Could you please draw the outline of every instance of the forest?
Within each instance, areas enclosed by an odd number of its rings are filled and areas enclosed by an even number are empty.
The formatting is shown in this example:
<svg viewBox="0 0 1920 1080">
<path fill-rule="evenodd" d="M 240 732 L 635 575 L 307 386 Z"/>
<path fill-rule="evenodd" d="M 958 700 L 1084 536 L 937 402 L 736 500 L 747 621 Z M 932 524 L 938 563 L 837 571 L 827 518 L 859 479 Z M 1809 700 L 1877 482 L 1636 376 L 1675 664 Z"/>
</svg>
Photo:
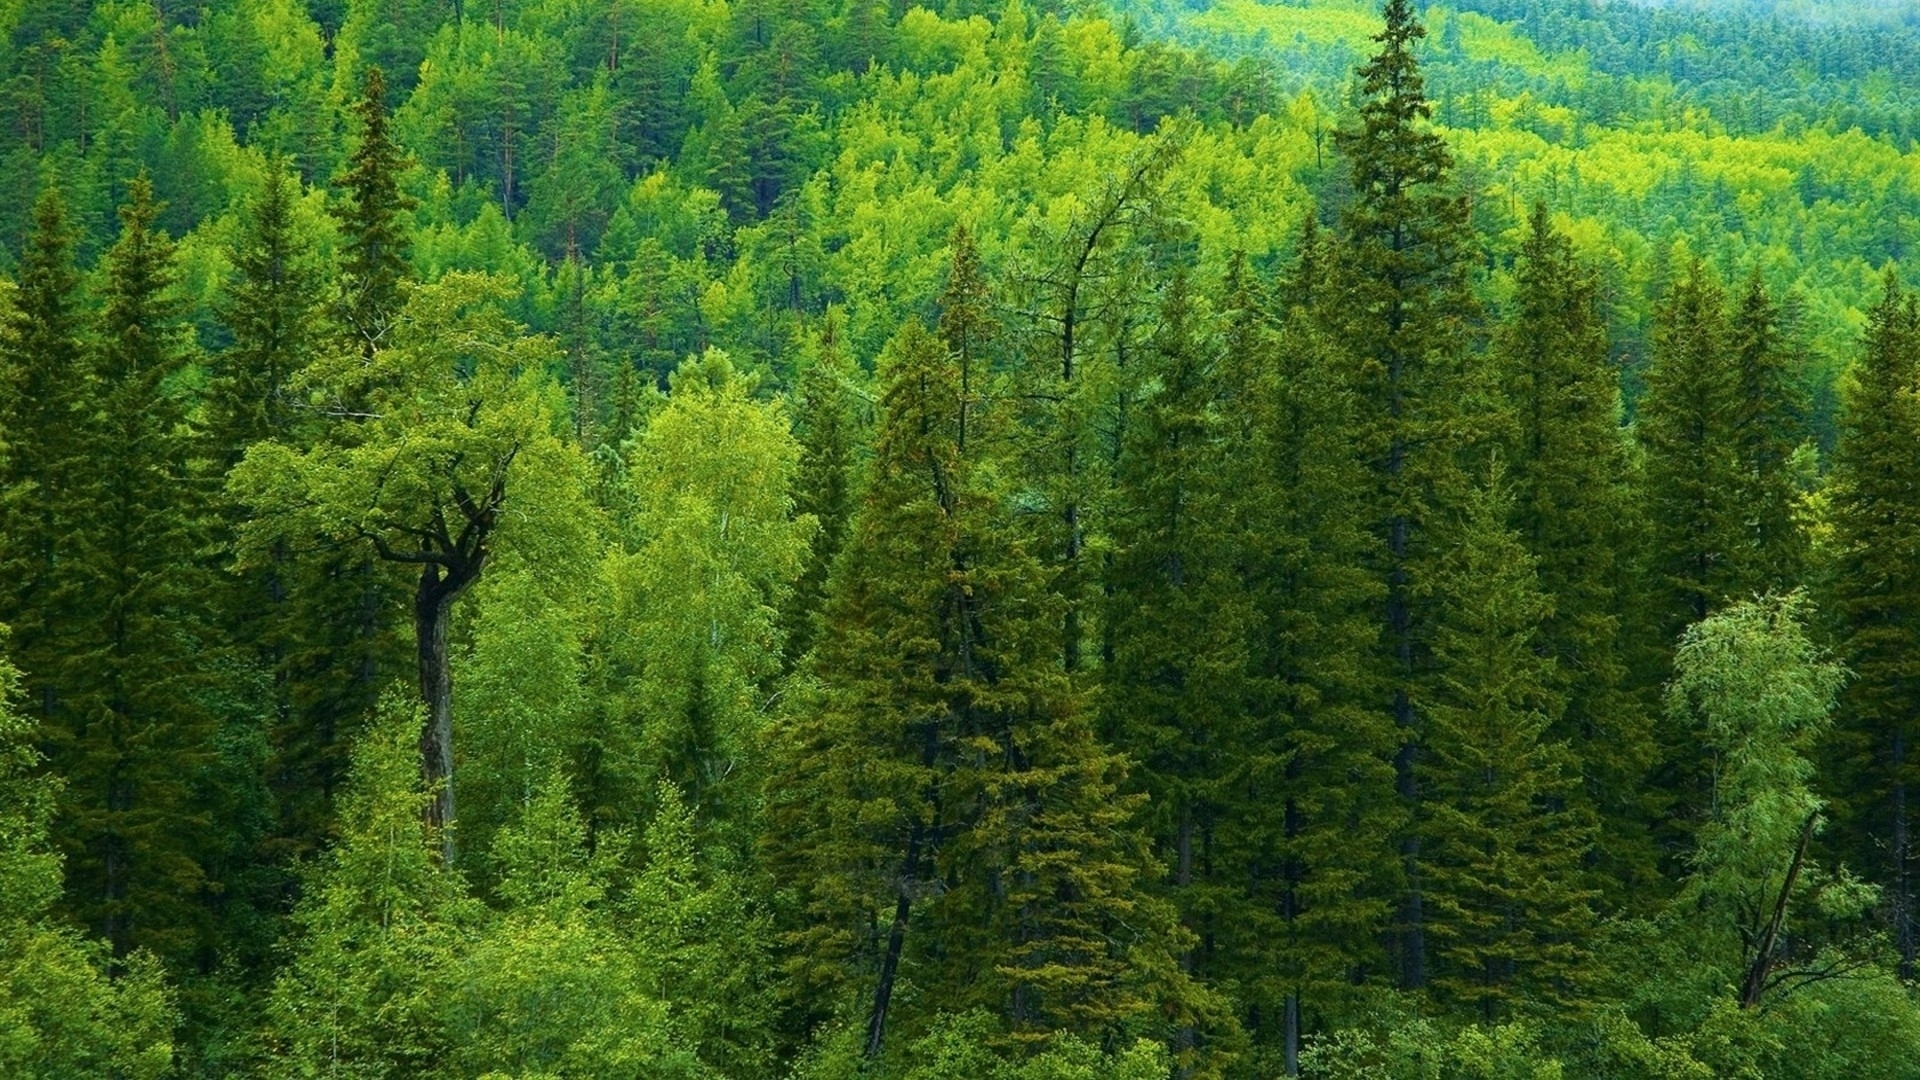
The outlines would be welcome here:
<svg viewBox="0 0 1920 1080">
<path fill-rule="evenodd" d="M 1920 298 L 1902 275 L 1920 233 L 1920 19 L 1887 3 L 1333 0 L 579 0 L 0 0 L 0 1077 L 798 1080 L 1773 1080 L 1920 1078 L 1920 745 Z"/>
</svg>

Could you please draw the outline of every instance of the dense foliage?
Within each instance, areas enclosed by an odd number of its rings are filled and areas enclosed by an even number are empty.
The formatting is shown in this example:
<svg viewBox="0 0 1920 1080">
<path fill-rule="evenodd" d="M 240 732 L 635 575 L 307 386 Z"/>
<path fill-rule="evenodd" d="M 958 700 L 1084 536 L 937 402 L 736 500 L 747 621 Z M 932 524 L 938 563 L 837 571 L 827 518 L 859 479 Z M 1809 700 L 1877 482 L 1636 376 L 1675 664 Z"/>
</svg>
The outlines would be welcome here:
<svg viewBox="0 0 1920 1080">
<path fill-rule="evenodd" d="M 1914 23 L 1836 8 L 1483 0 L 1419 12 L 1406 0 L 1083 5 L 955 0 L 939 13 L 869 0 L 70 0 L 0 5 L 0 251 L 0 1071 L 10 1076 L 993 1078 L 1920 1076 L 1914 781 L 1920 784 L 1920 303 L 1897 276 L 1920 200 L 1909 170 Z"/>
</svg>

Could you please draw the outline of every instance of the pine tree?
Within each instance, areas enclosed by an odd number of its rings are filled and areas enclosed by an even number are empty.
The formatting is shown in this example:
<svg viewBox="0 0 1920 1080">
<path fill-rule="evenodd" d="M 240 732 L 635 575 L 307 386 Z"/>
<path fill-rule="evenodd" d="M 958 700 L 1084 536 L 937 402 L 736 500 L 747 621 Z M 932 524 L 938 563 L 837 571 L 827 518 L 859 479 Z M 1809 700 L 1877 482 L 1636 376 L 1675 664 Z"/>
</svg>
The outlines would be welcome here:
<svg viewBox="0 0 1920 1080">
<path fill-rule="evenodd" d="M 1100 1033 L 1144 1018 L 1184 986 L 1167 953 L 1172 930 L 1167 916 L 1135 889 L 1146 854 L 1129 826 L 1136 802 L 1117 793 L 1125 768 L 1098 740 L 1057 652 L 1058 603 L 1047 593 L 1045 570 L 1006 529 L 977 378 L 941 340 L 911 321 L 888 347 L 873 476 L 830 588 L 827 617 L 806 671 L 811 685 L 781 731 L 782 764 L 769 788 L 770 856 L 801 899 L 804 923 L 790 937 L 796 986 L 858 1010 L 867 1057 L 878 1056 L 899 1023 L 889 1016 L 900 998 L 943 1009 L 989 1008 L 1014 1036 L 1039 1038 L 1054 1030 Z M 928 1017 L 907 1015 L 908 1031 Z"/>
<path fill-rule="evenodd" d="M 1537 565 L 1539 585 L 1549 603 L 1536 639 L 1542 654 L 1557 661 L 1549 672 L 1566 707 L 1556 715 L 1549 736 L 1572 747 L 1583 779 L 1583 801 L 1600 809 L 1608 825 L 1602 832 L 1609 872 L 1620 881 L 1645 881 L 1654 871 L 1651 851 L 1644 850 L 1645 778 L 1658 756 L 1649 716 L 1629 690 L 1621 633 L 1623 559 L 1618 554 L 1633 534 L 1625 523 L 1632 506 L 1623 482 L 1628 473 L 1616 376 L 1608 360 L 1605 327 L 1595 272 L 1576 257 L 1571 242 L 1554 229 L 1544 205 L 1537 203 L 1516 266 L 1512 314 L 1496 336 L 1495 352 L 1511 413 L 1504 453 L 1511 466 L 1512 526 Z"/>
<path fill-rule="evenodd" d="M 1369 569 L 1380 550 L 1364 495 L 1372 479 L 1357 442 L 1351 371 L 1308 300 L 1325 289 L 1319 272 L 1330 252 L 1309 223 L 1294 266 L 1278 290 L 1284 305 L 1279 328 L 1269 326 L 1258 286 L 1240 266 L 1227 284 L 1223 412 L 1237 421 L 1229 433 L 1229 469 L 1242 570 L 1257 619 L 1251 633 L 1251 715 L 1227 732 L 1231 810 L 1220 823 L 1222 858 L 1248 886 L 1248 902 L 1222 925 L 1223 978 L 1238 983 L 1246 1027 L 1259 1053 L 1279 1053 L 1278 1071 L 1297 1075 L 1303 1030 L 1340 1020 L 1384 958 L 1380 945 L 1401 871 L 1394 841 L 1406 814 L 1395 794 L 1393 759 L 1402 741 L 1384 701 L 1377 654 L 1382 583 Z"/>
<path fill-rule="evenodd" d="M 111 942 L 117 957 L 143 945 L 166 957 L 180 958 L 208 932 L 200 900 L 208 822 L 196 774 L 212 761 L 213 718 L 206 707 L 208 630 L 205 609 L 212 584 L 199 564 L 206 516 L 192 481 L 183 405 L 167 384 L 190 360 L 180 302 L 175 293 L 174 244 L 157 227 L 151 185 L 143 177 L 133 182 L 120 237 L 107 256 L 94 363 L 100 377 L 91 407 L 99 415 L 100 437 L 81 467 L 92 475 L 81 486 L 96 497 L 77 519 L 71 577 L 77 613 L 85 616 L 51 676 L 64 690 L 50 735 L 52 765 L 68 780 L 67 797 L 56 830 L 69 861 L 68 894 L 75 915 Z"/>
<path fill-rule="evenodd" d="M 336 300 L 336 319 L 357 348 L 368 355 L 382 343 L 400 310 L 402 284 L 411 276 L 407 262 L 408 232 L 404 216 L 414 204 L 399 188 L 399 177 L 406 165 L 406 157 L 388 130 L 385 77 L 379 67 L 367 69 L 360 99 L 353 108 L 360 127 L 360 138 L 339 181 L 347 198 L 333 209 L 344 241 L 339 270 L 340 293 Z"/>
<path fill-rule="evenodd" d="M 1419 722 L 1416 703 L 1427 667 L 1424 637 L 1429 618 L 1421 577 L 1445 543 L 1442 507 L 1460 485 L 1455 457 L 1464 440 L 1461 365 L 1475 306 L 1467 281 L 1469 260 L 1467 201 L 1449 188 L 1453 160 L 1442 138 L 1427 127 L 1432 111 L 1412 48 L 1426 34 L 1408 0 L 1386 0 L 1379 52 L 1358 71 L 1361 104 L 1358 127 L 1337 133 L 1336 141 L 1348 161 L 1354 197 L 1342 214 L 1340 256 L 1335 270 L 1338 298 L 1331 308 L 1341 343 L 1358 363 L 1363 453 L 1374 475 L 1376 528 L 1383 544 L 1375 567 L 1386 588 L 1380 640 L 1395 722 L 1403 730 L 1403 746 L 1396 765 L 1402 798 L 1412 803 Z M 1402 985 L 1418 989 L 1426 980 L 1421 900 L 1416 889 L 1402 896 L 1397 954 Z M 1417 879 L 1418 837 L 1409 833 L 1401 843 L 1411 882 Z"/>
<path fill-rule="evenodd" d="M 1883 298 L 1872 312 L 1846 394 L 1830 484 L 1834 558 L 1832 606 L 1843 627 L 1842 658 L 1854 675 L 1841 702 L 1837 776 L 1827 785 L 1855 843 L 1850 853 L 1885 888 L 1892 936 L 1905 977 L 1913 977 L 1916 953 L 1915 843 L 1910 796 L 1920 778 L 1915 745 L 1920 738 L 1920 568 L 1912 554 L 1920 549 L 1920 463 L 1912 451 L 1920 431 L 1920 402 L 1913 390 L 1920 377 L 1920 316 L 1912 297 L 1889 275 Z"/>
<path fill-rule="evenodd" d="M 1741 595 L 1788 591 L 1801 584 L 1807 558 L 1805 537 L 1793 517 L 1797 493 L 1790 465 L 1794 454 L 1808 437 L 1809 404 L 1795 377 L 1796 356 L 1785 331 L 1783 312 L 1770 296 L 1756 266 L 1730 319 L 1730 345 L 1736 369 L 1732 423 L 1742 487 L 1738 494 L 1751 549 L 1740 561 Z"/>
<path fill-rule="evenodd" d="M 1552 602 L 1539 586 L 1534 560 L 1506 523 L 1511 507 L 1498 461 L 1485 484 L 1473 493 L 1459 544 L 1444 562 L 1435 584 L 1440 596 L 1432 647 L 1439 675 L 1429 703 L 1422 763 L 1422 890 L 1429 901 L 1436 995 L 1490 1024 L 1517 1009 L 1570 999 L 1593 921 L 1583 863 L 1597 835 L 1591 813 L 1572 797 L 1577 783 L 1572 755 L 1552 731 L 1563 702 L 1556 693 L 1555 658 L 1538 650 L 1538 637 Z"/>
</svg>

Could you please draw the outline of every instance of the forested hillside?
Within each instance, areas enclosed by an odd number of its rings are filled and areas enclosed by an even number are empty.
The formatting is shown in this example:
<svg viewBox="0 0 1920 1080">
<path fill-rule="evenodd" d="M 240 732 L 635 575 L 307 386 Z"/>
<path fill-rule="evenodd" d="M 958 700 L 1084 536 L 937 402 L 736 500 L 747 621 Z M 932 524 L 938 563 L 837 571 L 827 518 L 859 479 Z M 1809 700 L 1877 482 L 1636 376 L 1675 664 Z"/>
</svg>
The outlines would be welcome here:
<svg viewBox="0 0 1920 1080">
<path fill-rule="evenodd" d="M 1912 158 L 1920 25 L 1873 9 L 1508 0 L 1090 5 L 958 0 L 937 11 L 869 0 L 0 0 L 0 1076 L 1132 1080 L 1262 1077 L 1920 1077 L 1914 765 L 1920 713 L 1920 302 L 1900 280 L 1920 205 Z"/>
</svg>

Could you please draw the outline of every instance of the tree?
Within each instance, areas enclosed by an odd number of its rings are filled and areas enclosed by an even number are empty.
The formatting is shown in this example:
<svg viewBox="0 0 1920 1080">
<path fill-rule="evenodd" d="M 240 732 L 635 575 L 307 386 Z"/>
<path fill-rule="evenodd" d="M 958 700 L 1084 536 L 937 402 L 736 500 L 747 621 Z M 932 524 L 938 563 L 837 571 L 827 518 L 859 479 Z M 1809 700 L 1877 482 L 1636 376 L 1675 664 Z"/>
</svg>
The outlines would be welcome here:
<svg viewBox="0 0 1920 1080">
<path fill-rule="evenodd" d="M 54 1077 L 110 1074 L 143 1080 L 171 1075 L 175 1016 L 169 991 L 153 958 L 137 953 L 125 961 L 120 979 L 111 979 L 105 950 L 57 921 L 52 908 L 61 891 L 61 859 L 49 842 L 49 827 L 59 796 L 59 782 L 40 773 L 36 725 L 18 710 L 21 674 L 0 656 L 0 1064 L 11 1076 Z"/>
<path fill-rule="evenodd" d="M 882 357 L 883 396 L 872 478 L 831 585 L 826 621 L 805 673 L 809 683 L 778 732 L 781 760 L 769 789 L 769 856 L 802 903 L 803 923 L 789 936 L 795 985 L 858 1009 L 866 1058 L 877 1058 L 900 1023 L 891 1016 L 903 978 L 920 999 L 944 1008 L 988 1007 L 1016 1039 L 1036 1040 L 1055 1030 L 1099 1034 L 1145 1018 L 1157 1006 L 1178 1012 L 1184 984 L 1168 953 L 1177 942 L 1166 913 L 1135 886 L 1147 855 L 1128 825 L 1136 801 L 1118 794 L 1125 766 L 1099 743 L 1057 650 L 1058 604 L 1047 590 L 1045 570 L 1005 527 L 993 456 L 995 416 L 982 399 L 978 372 L 917 323 L 908 322 Z M 909 1032 L 927 1020 L 924 1009 L 904 1022 Z"/>
<path fill-rule="evenodd" d="M 796 667 L 811 647 L 818 630 L 829 574 L 847 535 L 857 496 L 857 450 L 862 440 L 854 366 L 843 353 L 838 315 L 829 311 L 812 363 L 801 373 L 795 404 L 796 434 L 800 442 L 799 469 L 793 487 L 796 514 L 813 516 L 818 526 L 811 539 L 806 563 L 789 599 L 784 621 L 788 668 Z"/>
<path fill-rule="evenodd" d="M 1609 361 L 1597 275 L 1575 255 L 1570 239 L 1555 230 L 1544 204 L 1536 204 L 1515 269 L 1513 310 L 1495 337 L 1494 350 L 1510 415 L 1503 443 L 1509 469 L 1512 526 L 1537 566 L 1538 584 L 1547 601 L 1536 644 L 1554 662 L 1548 673 L 1565 708 L 1555 713 L 1548 737 L 1572 748 L 1583 782 L 1576 797 L 1601 811 L 1607 826 L 1600 834 L 1608 871 L 1622 881 L 1645 881 L 1657 871 L 1643 844 L 1647 777 L 1659 753 L 1648 716 L 1627 686 L 1620 578 L 1630 565 L 1622 551 L 1633 535 L 1617 377 Z"/>
<path fill-rule="evenodd" d="M 1842 704 L 1836 755 L 1841 769 L 1827 786 L 1854 840 L 1853 852 L 1886 888 L 1893 940 L 1904 976 L 1912 978 L 1917 947 L 1914 875 L 1915 856 L 1909 794 L 1917 778 L 1914 748 L 1920 703 L 1920 571 L 1910 553 L 1920 550 L 1920 488 L 1914 481 L 1913 440 L 1920 431 L 1920 319 L 1911 297 L 1889 276 L 1883 298 L 1871 313 L 1847 392 L 1830 485 L 1833 559 L 1833 609 L 1842 626 L 1842 657 L 1854 675 Z"/>
<path fill-rule="evenodd" d="M 0 418 L 0 512 L 5 515 L 0 534 L 0 616 L 14 627 L 15 656 L 32 671 L 27 680 L 33 710 L 48 721 L 61 700 L 60 663 L 74 632 L 71 588 L 60 585 L 77 543 L 77 515 L 92 495 L 80 485 L 92 475 L 81 467 L 94 447 L 94 357 L 81 344 L 82 328 L 78 277 L 72 265 L 74 239 L 59 192 L 49 185 L 34 205 L 34 228 L 23 251 L 0 345 Z"/>
<path fill-rule="evenodd" d="M 47 678 L 62 689 L 48 733 L 52 765 L 68 780 L 67 795 L 55 830 L 69 859 L 68 892 L 73 912 L 109 940 L 118 958 L 143 945 L 171 959 L 183 959 L 207 934 L 200 893 L 206 882 L 202 861 L 210 824 L 197 782 L 212 758 L 214 722 L 206 697 L 209 687 L 207 600 L 212 585 L 199 558 L 208 516 L 191 478 L 184 403 L 170 385 L 192 357 L 175 286 L 174 245 L 158 228 L 150 183 L 134 180 L 119 239 L 107 254 L 92 366 L 99 375 L 84 409 L 97 418 L 98 440 L 78 463 L 75 490 L 91 497 L 69 517 L 73 547 L 63 574 L 76 619 Z"/>
<path fill-rule="evenodd" d="M 399 177 L 406 165 L 406 157 L 388 130 L 385 77 L 376 65 L 367 69 L 360 98 L 353 109 L 360 125 L 360 137 L 339 180 L 347 199 L 333 211 L 343 237 L 335 315 L 342 329 L 362 353 L 369 355 L 381 345 L 401 310 L 401 285 L 412 276 L 407 263 L 408 229 L 403 217 L 414 205 L 399 189 Z"/>
<path fill-rule="evenodd" d="M 1422 769 L 1423 892 L 1430 899 L 1436 994 L 1489 1023 L 1540 1003 L 1567 1001 L 1575 995 L 1593 919 L 1583 864 L 1598 834 L 1590 810 L 1571 798 L 1578 782 L 1569 748 L 1552 733 L 1563 703 L 1556 693 L 1555 658 L 1538 650 L 1539 631 L 1551 609 L 1539 585 L 1535 561 L 1506 523 L 1512 505 L 1497 458 L 1487 480 L 1471 496 L 1459 546 L 1445 560 L 1434 585 L 1441 595 L 1432 644 L 1438 676 L 1429 708 Z"/>
<path fill-rule="evenodd" d="M 1419 720 L 1415 704 L 1427 665 L 1424 637 L 1430 614 L 1418 598 L 1427 592 L 1419 578 L 1431 564 L 1431 552 L 1446 547 L 1442 508 L 1460 485 L 1455 457 L 1464 442 L 1464 382 L 1458 375 L 1475 306 L 1469 287 L 1467 200 L 1449 188 L 1452 159 L 1442 137 L 1427 128 L 1432 110 L 1412 47 L 1427 34 L 1407 0 L 1386 0 L 1379 50 L 1357 73 L 1362 100 L 1356 127 L 1338 132 L 1335 141 L 1347 159 L 1354 196 L 1342 213 L 1334 321 L 1341 342 L 1358 365 L 1363 453 L 1374 475 L 1375 527 L 1383 541 L 1376 570 L 1385 585 L 1381 642 L 1395 721 L 1403 731 L 1403 747 L 1396 766 L 1403 799 L 1414 802 Z M 1403 895 L 1398 956 L 1402 985 L 1418 989 L 1426 980 L 1422 903 L 1416 887 Z M 1417 879 L 1418 838 L 1409 832 L 1402 844 L 1410 884 Z"/>
<path fill-rule="evenodd" d="M 436 797 L 423 781 L 417 758 L 423 708 L 397 692 L 384 696 L 375 719 L 357 741 L 350 778 L 340 804 L 340 838 L 309 879 L 294 917 L 290 959 L 275 981 L 267 1005 L 271 1074 L 290 1077 L 343 1070 L 370 1077 L 421 1076 L 454 1050 L 436 1002 L 455 967 L 461 940 L 481 918 L 459 875 L 436 856 L 443 846 L 431 809 Z"/>
<path fill-rule="evenodd" d="M 1684 627 L 1702 619 L 1722 603 L 1736 597 L 1748 541 L 1737 496 L 1745 489 L 1739 463 L 1739 443 L 1733 411 L 1737 388 L 1723 290 L 1710 269 L 1695 259 L 1655 311 L 1654 350 L 1636 432 L 1646 454 L 1644 497 L 1649 530 L 1649 633 L 1654 641 L 1673 641 Z"/>
<path fill-rule="evenodd" d="M 1795 919 L 1840 922 L 1857 916 L 1876 900 L 1845 874 L 1825 874 L 1809 856 L 1810 843 L 1824 825 L 1824 802 L 1814 793 L 1811 751 L 1830 722 L 1832 704 L 1845 679 L 1842 667 L 1821 655 L 1802 629 L 1808 606 L 1802 593 L 1736 604 L 1688 630 L 1676 654 L 1676 676 L 1668 691 L 1668 709 L 1676 721 L 1687 725 L 1713 755 L 1713 797 L 1697 836 L 1690 877 L 1677 902 L 1709 917 L 1737 952 L 1740 1008 L 1754 1009 L 1771 993 L 1830 978 L 1862 965 L 1859 960 L 1813 955 L 1817 934 L 1798 930 Z"/>
<path fill-rule="evenodd" d="M 328 430 L 309 448 L 273 441 L 255 444 L 229 479 L 234 494 L 261 514 L 243 533 L 243 547 L 255 560 L 266 556 L 278 542 L 316 535 L 359 546 L 381 560 L 418 569 L 412 603 L 419 690 L 427 712 L 420 740 L 422 774 L 434 794 L 432 823 L 451 858 L 453 813 L 452 680 L 447 638 L 453 604 L 483 573 L 511 496 L 537 509 L 542 499 L 566 500 L 582 485 L 578 455 L 558 437 L 559 412 L 543 374 L 554 353 L 549 340 L 528 336 L 497 309 L 508 294 L 504 281 L 479 275 L 453 274 L 414 291 L 388 337 L 370 354 L 333 353 L 309 366 L 300 383 L 324 408 Z M 546 523 L 563 531 L 581 524 L 559 513 Z"/>
<path fill-rule="evenodd" d="M 296 211 L 300 184 L 276 162 L 267 169 L 264 186 L 251 206 L 246 231 L 229 256 L 235 269 L 219 308 L 221 319 L 233 337 L 233 345 L 218 355 L 207 393 L 207 432 L 216 468 L 222 476 L 243 457 L 247 445 L 268 438 L 291 438 L 298 418 L 290 390 L 292 379 L 310 360 L 319 344 L 323 279 Z"/>
<path fill-rule="evenodd" d="M 1239 572 L 1229 464 L 1217 344 L 1207 332 L 1184 277 L 1177 277 L 1167 291 L 1156 336 L 1128 371 L 1130 412 L 1111 509 L 1111 551 L 1105 572 L 1107 663 L 1104 670 L 1104 741 L 1130 759 L 1133 786 L 1147 797 L 1148 827 L 1168 894 L 1195 936 L 1196 950 L 1181 957 L 1183 968 L 1209 978 L 1223 922 L 1239 918 L 1231 870 L 1215 847 L 1225 819 L 1233 810 L 1223 758 L 1248 704 L 1248 638 L 1253 616 Z M 1192 1031 L 1180 1037 L 1191 1049 Z"/>
<path fill-rule="evenodd" d="M 1317 270 L 1330 254 L 1309 223 L 1293 266 L 1277 291 L 1284 305 L 1277 326 L 1270 325 L 1259 286 L 1240 265 L 1226 286 L 1225 415 L 1233 418 L 1229 464 L 1242 572 L 1257 618 L 1250 634 L 1252 714 L 1229 731 L 1233 810 L 1221 822 L 1221 846 L 1251 895 L 1236 919 L 1223 921 L 1221 953 L 1233 960 L 1222 976 L 1239 982 L 1244 1020 L 1258 1052 L 1279 1051 L 1278 1071 L 1297 1075 L 1303 1032 L 1342 1019 L 1379 967 L 1400 871 L 1394 845 L 1407 811 L 1395 794 L 1394 758 L 1402 740 L 1387 709 L 1377 654 L 1382 583 L 1370 570 L 1379 548 L 1366 495 L 1372 479 L 1355 429 L 1358 403 L 1351 369 L 1311 301 L 1326 286 Z"/>
<path fill-rule="evenodd" d="M 1797 492 L 1791 459 L 1808 436 L 1808 402 L 1796 379 L 1795 366 L 1804 359 L 1793 352 L 1780 308 L 1770 296 L 1756 266 L 1730 319 L 1730 345 L 1736 370 L 1732 423 L 1742 487 L 1738 493 L 1751 551 L 1742 558 L 1743 593 L 1789 590 L 1800 585 L 1806 562 L 1806 541 L 1793 515 Z"/>
</svg>

